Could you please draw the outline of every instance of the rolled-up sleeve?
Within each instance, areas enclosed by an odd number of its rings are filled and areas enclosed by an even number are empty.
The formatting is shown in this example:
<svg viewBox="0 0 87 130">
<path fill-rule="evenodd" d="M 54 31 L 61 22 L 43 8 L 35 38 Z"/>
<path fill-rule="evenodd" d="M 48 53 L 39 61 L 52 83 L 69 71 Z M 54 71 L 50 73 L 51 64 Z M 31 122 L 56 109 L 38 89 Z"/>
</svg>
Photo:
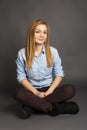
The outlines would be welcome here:
<svg viewBox="0 0 87 130">
<path fill-rule="evenodd" d="M 25 64 L 22 51 L 19 51 L 17 55 L 16 62 L 17 69 L 16 67 L 17 75 L 17 80 L 20 84 L 22 80 L 22 79 L 26 78 L 25 68 Z"/>
<path fill-rule="evenodd" d="M 61 64 L 61 59 L 57 50 L 58 49 L 54 49 L 53 54 L 53 72 L 54 76 L 59 76 L 64 77 L 64 73 L 63 66 Z"/>
</svg>

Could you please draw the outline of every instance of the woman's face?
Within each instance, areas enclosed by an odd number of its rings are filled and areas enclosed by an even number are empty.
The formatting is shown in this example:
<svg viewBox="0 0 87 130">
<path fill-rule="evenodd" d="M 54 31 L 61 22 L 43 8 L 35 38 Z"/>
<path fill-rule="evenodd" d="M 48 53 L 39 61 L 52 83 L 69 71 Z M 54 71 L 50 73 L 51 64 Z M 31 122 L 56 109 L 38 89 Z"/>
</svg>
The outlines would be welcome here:
<svg viewBox="0 0 87 130">
<path fill-rule="evenodd" d="M 41 45 L 42 44 L 46 41 L 47 37 L 47 33 L 48 33 L 46 25 L 42 24 L 40 25 L 38 25 L 35 30 L 35 34 L 34 37 L 35 43 L 37 43 Z"/>
</svg>

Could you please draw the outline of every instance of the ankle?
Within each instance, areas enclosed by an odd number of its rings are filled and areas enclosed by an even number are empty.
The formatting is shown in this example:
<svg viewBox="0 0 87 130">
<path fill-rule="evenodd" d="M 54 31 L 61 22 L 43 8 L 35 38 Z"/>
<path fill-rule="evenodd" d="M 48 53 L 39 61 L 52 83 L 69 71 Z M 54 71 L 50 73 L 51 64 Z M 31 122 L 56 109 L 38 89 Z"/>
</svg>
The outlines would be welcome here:
<svg viewBox="0 0 87 130">
<path fill-rule="evenodd" d="M 59 115 L 59 104 L 57 103 L 52 103 L 52 109 L 48 114 L 51 116 L 55 116 Z"/>
<path fill-rule="evenodd" d="M 52 106 L 52 111 L 49 112 L 49 115 L 52 116 L 56 116 L 60 114 L 77 114 L 79 111 L 79 106 L 74 102 L 71 101 L 69 102 L 53 103 Z"/>
</svg>

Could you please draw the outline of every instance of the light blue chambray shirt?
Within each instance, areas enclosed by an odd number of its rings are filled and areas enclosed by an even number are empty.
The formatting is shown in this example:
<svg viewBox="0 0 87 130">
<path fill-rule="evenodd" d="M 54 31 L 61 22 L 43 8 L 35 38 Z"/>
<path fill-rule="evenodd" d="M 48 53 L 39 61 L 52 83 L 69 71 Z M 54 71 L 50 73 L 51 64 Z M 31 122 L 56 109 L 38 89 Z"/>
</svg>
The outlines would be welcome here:
<svg viewBox="0 0 87 130">
<path fill-rule="evenodd" d="M 51 67 L 48 68 L 47 66 L 46 55 L 45 51 L 45 47 L 43 46 L 42 52 L 38 57 L 34 57 L 32 65 L 32 69 L 27 68 L 25 64 L 26 59 L 25 52 L 25 48 L 20 49 L 18 52 L 16 60 L 17 70 L 17 80 L 20 84 L 22 80 L 26 78 L 31 84 L 32 85 L 36 88 L 46 87 L 51 85 L 53 81 L 53 78 L 56 76 L 60 76 L 64 77 L 64 73 L 63 68 L 61 64 L 61 59 L 57 50 L 57 49 L 51 46 L 50 47 L 52 55 L 52 59 L 53 63 Z"/>
</svg>

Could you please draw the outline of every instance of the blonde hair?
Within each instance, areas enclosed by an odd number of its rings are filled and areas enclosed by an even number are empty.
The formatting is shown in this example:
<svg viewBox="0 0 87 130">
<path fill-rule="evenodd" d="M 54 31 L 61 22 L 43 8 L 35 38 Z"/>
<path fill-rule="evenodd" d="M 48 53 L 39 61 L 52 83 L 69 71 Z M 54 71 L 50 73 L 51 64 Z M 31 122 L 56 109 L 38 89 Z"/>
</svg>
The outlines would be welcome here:
<svg viewBox="0 0 87 130">
<path fill-rule="evenodd" d="M 30 69 L 32 69 L 32 64 L 35 52 L 35 43 L 34 38 L 35 30 L 37 26 L 42 24 L 46 25 L 47 29 L 47 38 L 44 44 L 45 45 L 46 55 L 47 63 L 47 67 L 51 67 L 52 65 L 52 57 L 50 48 L 49 43 L 49 39 L 48 32 L 49 28 L 47 23 L 43 20 L 42 19 L 38 19 L 38 20 L 33 21 L 29 27 L 28 26 L 26 41 L 25 53 L 26 57 L 26 66 Z"/>
</svg>

